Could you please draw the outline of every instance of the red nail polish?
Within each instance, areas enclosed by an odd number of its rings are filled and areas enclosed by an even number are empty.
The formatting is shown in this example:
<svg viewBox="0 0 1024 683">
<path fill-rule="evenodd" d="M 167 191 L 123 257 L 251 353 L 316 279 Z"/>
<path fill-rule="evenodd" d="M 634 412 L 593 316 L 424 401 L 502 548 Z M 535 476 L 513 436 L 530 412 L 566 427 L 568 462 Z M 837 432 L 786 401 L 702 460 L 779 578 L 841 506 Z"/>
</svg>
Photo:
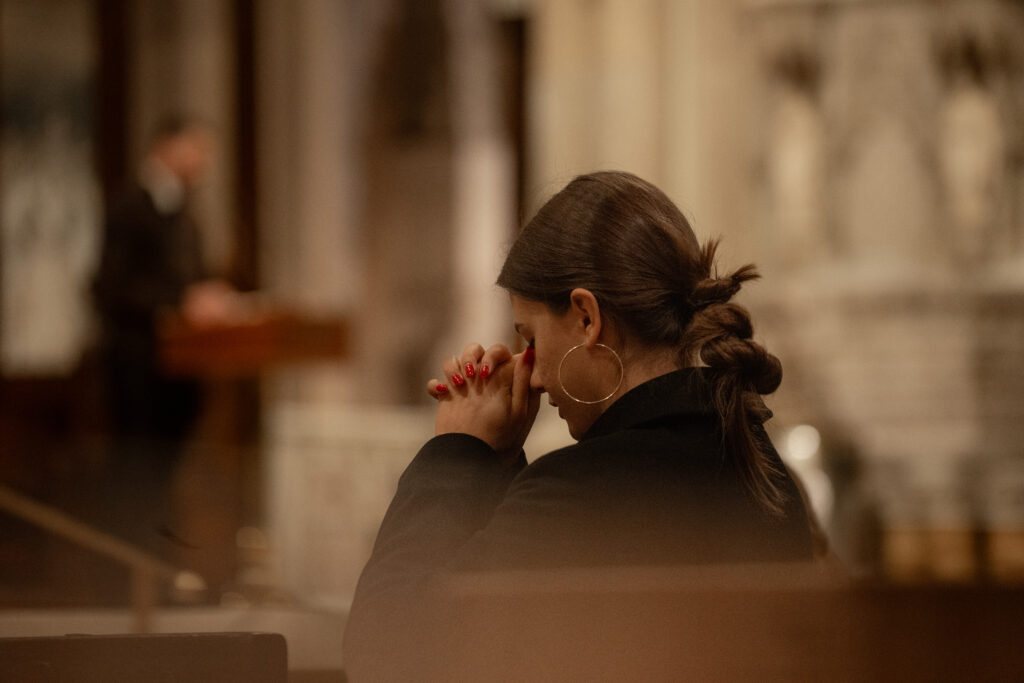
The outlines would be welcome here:
<svg viewBox="0 0 1024 683">
<path fill-rule="evenodd" d="M 533 364 L 535 356 L 535 349 L 531 346 L 524 351 L 523 358 L 524 363 L 529 364 Z"/>
<path fill-rule="evenodd" d="M 453 383 L 457 386 L 462 386 L 465 382 L 464 378 L 460 375 L 456 373 L 452 377 Z"/>
<path fill-rule="evenodd" d="M 476 372 L 474 366 L 470 363 L 465 363 L 465 373 L 467 377 L 471 378 L 475 376 Z"/>
<path fill-rule="evenodd" d="M 490 369 L 488 365 L 483 365 L 480 370 L 480 374 L 483 379 L 487 379 L 490 374 Z"/>
<path fill-rule="evenodd" d="M 435 387 L 435 392 L 440 394 L 447 393 L 448 389 L 447 385 L 443 384 L 437 384 Z"/>
</svg>

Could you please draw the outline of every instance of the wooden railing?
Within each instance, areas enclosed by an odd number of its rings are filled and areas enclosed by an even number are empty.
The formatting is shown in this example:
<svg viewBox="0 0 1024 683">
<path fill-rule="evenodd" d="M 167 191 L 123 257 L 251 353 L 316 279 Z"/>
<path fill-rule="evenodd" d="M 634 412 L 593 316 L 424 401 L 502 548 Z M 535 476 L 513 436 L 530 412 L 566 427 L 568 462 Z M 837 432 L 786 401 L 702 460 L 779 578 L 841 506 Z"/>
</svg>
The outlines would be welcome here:
<svg viewBox="0 0 1024 683">
<path fill-rule="evenodd" d="M 131 600 L 134 617 L 135 632 L 144 633 L 150 631 L 152 616 L 158 600 L 160 582 L 165 581 L 177 585 L 184 583 L 194 590 L 205 590 L 205 584 L 199 575 L 178 568 L 141 550 L 114 536 L 94 528 L 56 509 L 27 497 L 4 485 L 0 485 L 0 508 L 18 518 L 127 567 L 131 577 Z"/>
</svg>

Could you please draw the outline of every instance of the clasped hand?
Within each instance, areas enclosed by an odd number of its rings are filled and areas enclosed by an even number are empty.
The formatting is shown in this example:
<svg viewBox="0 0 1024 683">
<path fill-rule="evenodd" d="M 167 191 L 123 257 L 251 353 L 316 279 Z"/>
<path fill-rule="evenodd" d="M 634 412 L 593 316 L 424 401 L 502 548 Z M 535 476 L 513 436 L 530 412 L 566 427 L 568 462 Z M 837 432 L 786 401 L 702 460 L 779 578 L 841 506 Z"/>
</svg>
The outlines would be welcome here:
<svg viewBox="0 0 1024 683">
<path fill-rule="evenodd" d="M 510 461 L 518 456 L 533 424 L 540 405 L 540 392 L 531 390 L 530 379 L 533 367 L 532 348 L 523 353 L 513 354 L 504 344 L 495 344 L 485 350 L 480 344 L 472 343 L 464 349 L 461 356 L 448 359 L 441 366 L 447 381 L 429 380 L 427 387 L 428 393 L 439 401 L 434 434 L 465 433 L 481 439 L 493 448 L 503 460 Z"/>
</svg>

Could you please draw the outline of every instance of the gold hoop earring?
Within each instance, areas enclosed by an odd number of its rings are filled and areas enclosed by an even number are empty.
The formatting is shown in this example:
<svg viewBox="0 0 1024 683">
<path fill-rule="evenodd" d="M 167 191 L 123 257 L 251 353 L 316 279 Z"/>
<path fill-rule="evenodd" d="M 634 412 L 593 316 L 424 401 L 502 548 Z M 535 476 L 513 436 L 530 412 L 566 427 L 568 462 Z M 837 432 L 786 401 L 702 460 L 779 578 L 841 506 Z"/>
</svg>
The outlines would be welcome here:
<svg viewBox="0 0 1024 683">
<path fill-rule="evenodd" d="M 563 356 L 558 366 L 557 375 L 560 387 L 563 393 L 575 402 L 582 404 L 591 405 L 601 403 L 610 399 L 620 389 L 624 376 L 624 367 L 621 359 L 617 353 L 610 347 L 601 343 L 597 343 L 596 346 L 608 350 L 614 357 L 619 366 L 620 374 L 618 382 L 613 390 L 601 399 L 593 400 L 586 400 L 580 399 L 572 395 L 565 387 L 562 378 L 562 372 L 563 366 L 566 360 L 571 353 L 586 345 L 581 343 L 569 349 Z"/>
</svg>

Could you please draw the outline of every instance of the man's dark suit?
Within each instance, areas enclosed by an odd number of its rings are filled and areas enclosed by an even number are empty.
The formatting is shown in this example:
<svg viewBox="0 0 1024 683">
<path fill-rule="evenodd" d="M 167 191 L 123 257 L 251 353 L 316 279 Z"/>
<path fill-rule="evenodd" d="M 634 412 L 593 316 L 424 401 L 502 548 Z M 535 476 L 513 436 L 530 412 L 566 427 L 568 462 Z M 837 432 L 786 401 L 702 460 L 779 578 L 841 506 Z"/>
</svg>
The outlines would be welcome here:
<svg viewBox="0 0 1024 683">
<path fill-rule="evenodd" d="M 101 323 L 101 341 L 112 392 L 111 419 L 116 433 L 127 436 L 160 439 L 179 439 L 189 427 L 197 409 L 198 389 L 193 382 L 166 378 L 159 369 L 157 331 L 158 317 L 164 310 L 178 308 L 188 286 L 205 278 L 197 228 L 182 209 L 164 213 L 158 211 L 150 194 L 140 186 L 133 186 L 109 213 L 105 228 L 102 255 L 94 292 Z"/>
<path fill-rule="evenodd" d="M 109 518 L 101 522 L 108 528 L 157 553 L 166 548 L 157 531 L 168 524 L 171 515 L 171 481 L 185 443 L 200 410 L 201 386 L 195 379 L 165 376 L 160 367 L 158 329 L 159 317 L 166 311 L 179 307 L 187 287 L 205 278 L 197 227 L 180 207 L 169 212 L 159 212 L 149 191 L 138 185 L 131 187 L 109 213 L 106 223 L 100 266 L 93 289 L 101 326 L 100 349 L 105 379 L 110 426 L 114 440 L 105 508 Z"/>
</svg>

